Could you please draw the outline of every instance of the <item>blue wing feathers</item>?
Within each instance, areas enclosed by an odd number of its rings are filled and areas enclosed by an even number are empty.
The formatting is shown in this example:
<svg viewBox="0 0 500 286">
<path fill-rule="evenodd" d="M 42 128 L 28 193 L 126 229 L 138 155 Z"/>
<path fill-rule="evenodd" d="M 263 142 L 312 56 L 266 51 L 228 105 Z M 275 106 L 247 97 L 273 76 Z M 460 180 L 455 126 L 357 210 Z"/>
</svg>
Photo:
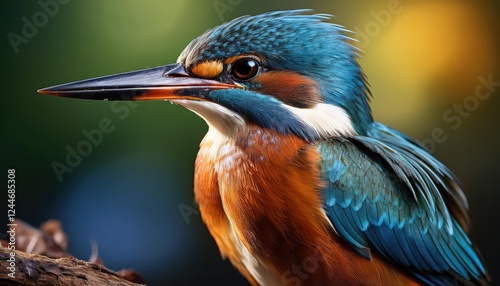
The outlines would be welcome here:
<svg viewBox="0 0 500 286">
<path fill-rule="evenodd" d="M 410 265 L 415 265 L 417 264 L 417 263 L 413 255 L 408 255 L 407 251 L 408 252 L 411 249 L 408 241 L 408 237 L 405 232 L 405 229 L 399 229 L 399 231 L 395 231 L 396 238 L 398 241 L 402 251 L 403 251 L 404 255 L 404 259 L 400 258 L 398 258 L 402 260 L 400 261 L 408 261 Z M 406 264 L 405 264 L 403 265 L 408 266 L 410 266 Z M 398 261 L 400 260 L 395 260 Z"/>
<path fill-rule="evenodd" d="M 397 229 L 393 228 L 393 229 L 386 232 L 390 237 L 391 249 L 393 249 L 395 254 L 395 261 L 401 261 L 402 264 L 407 267 L 411 265 L 406 254 L 405 253 L 405 249 L 409 249 L 408 246 L 406 239 L 401 240 L 401 236 L 399 234 L 401 233 L 400 229 Z"/>
<path fill-rule="evenodd" d="M 321 142 L 317 145 L 321 160 L 322 177 L 326 182 L 323 192 L 325 210 L 337 232 L 343 238 L 359 253 L 369 259 L 373 250 L 390 260 L 405 267 L 417 278 L 430 285 L 456 285 L 453 283 L 476 285 L 486 284 L 487 274 L 479 256 L 467 235 L 468 223 L 467 210 L 467 202 L 456 180 L 448 169 L 408 136 L 375 122 L 368 131 L 369 137 L 360 136 L 347 139 L 333 139 Z"/>
<path fill-rule="evenodd" d="M 338 233 L 352 246 L 353 246 L 356 251 L 361 255 L 366 258 L 370 258 L 371 256 L 370 249 L 368 248 L 368 244 L 360 234 L 361 232 L 353 228 L 350 222 L 349 223 L 338 225 L 335 228 Z M 336 208 L 332 210 L 330 215 L 336 219 L 334 220 L 343 221 L 348 221 L 344 214 L 342 209 Z"/>
<path fill-rule="evenodd" d="M 390 247 L 381 235 L 381 231 L 380 233 L 375 227 L 371 226 L 370 228 L 369 226 L 369 231 L 367 232 L 370 239 L 370 241 L 374 241 L 378 247 L 379 248 L 380 248 L 387 258 L 392 259 L 394 258 L 394 252 L 390 251 Z"/>
<path fill-rule="evenodd" d="M 421 231 L 417 225 L 413 224 L 411 227 L 415 247 L 420 255 L 422 259 L 422 263 L 421 264 L 423 268 L 427 271 L 434 270 L 434 271 L 442 269 L 437 264 L 433 257 L 436 252 L 435 247 L 431 244 L 427 245 L 423 238 L 426 234 L 421 232 Z"/>
</svg>

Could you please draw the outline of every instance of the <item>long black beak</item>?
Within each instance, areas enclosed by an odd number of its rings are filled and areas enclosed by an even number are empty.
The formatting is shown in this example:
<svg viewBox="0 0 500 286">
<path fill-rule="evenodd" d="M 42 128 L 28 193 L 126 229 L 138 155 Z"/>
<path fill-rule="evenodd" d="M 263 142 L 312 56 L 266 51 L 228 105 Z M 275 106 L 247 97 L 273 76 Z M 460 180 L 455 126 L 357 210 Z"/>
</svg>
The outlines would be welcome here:
<svg viewBox="0 0 500 286">
<path fill-rule="evenodd" d="M 240 88 L 238 85 L 222 83 L 214 80 L 205 79 L 193 77 L 186 71 L 181 63 L 148 69 L 101 77 L 54 86 L 38 90 L 39 93 L 74 98 L 98 100 L 166 100 L 181 99 L 204 100 L 210 91 L 219 89 Z"/>
</svg>

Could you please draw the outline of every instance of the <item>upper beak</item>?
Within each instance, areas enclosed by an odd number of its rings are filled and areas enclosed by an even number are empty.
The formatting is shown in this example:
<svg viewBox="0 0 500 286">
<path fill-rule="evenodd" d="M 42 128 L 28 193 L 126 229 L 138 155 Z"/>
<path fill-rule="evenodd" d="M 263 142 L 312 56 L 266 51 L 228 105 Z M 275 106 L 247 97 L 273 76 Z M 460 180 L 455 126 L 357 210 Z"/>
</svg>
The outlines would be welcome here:
<svg viewBox="0 0 500 286">
<path fill-rule="evenodd" d="M 183 99 L 204 100 L 210 91 L 219 89 L 240 88 L 240 85 L 223 83 L 213 80 L 191 77 L 181 63 L 153 68 L 101 77 L 54 86 L 38 90 L 39 93 L 75 98 L 99 100 L 156 100 L 161 99 L 166 100 Z"/>
</svg>

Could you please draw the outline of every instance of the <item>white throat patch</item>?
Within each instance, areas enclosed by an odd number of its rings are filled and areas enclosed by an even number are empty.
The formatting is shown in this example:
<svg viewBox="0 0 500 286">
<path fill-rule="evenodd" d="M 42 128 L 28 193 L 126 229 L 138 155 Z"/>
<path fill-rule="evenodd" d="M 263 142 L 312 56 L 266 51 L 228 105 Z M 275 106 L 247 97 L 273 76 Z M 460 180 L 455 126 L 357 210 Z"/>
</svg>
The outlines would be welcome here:
<svg viewBox="0 0 500 286">
<path fill-rule="evenodd" d="M 283 106 L 293 114 L 305 125 L 309 127 L 316 132 L 319 138 L 326 138 L 340 136 L 353 136 L 357 135 L 349 115 L 341 108 L 334 105 L 322 103 L 318 103 L 312 108 L 298 108 L 283 104 Z"/>
<path fill-rule="evenodd" d="M 221 134 L 228 135 L 232 134 L 236 131 L 244 128 L 246 123 L 244 118 L 239 114 L 228 109 L 216 103 L 208 101 L 182 100 L 169 100 L 174 103 L 182 106 L 192 111 L 205 120 L 209 126 L 214 128 L 218 130 Z"/>
</svg>

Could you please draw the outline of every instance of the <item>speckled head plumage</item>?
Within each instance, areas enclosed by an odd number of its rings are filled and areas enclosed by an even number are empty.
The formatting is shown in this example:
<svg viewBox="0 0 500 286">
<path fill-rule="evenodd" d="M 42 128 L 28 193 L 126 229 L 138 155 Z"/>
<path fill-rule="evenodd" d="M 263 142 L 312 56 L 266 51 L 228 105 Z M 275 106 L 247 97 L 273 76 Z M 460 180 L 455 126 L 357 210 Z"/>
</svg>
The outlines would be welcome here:
<svg viewBox="0 0 500 286">
<path fill-rule="evenodd" d="M 369 98 L 369 92 L 364 75 L 356 60 L 358 50 L 348 43 L 351 39 L 346 35 L 347 31 L 341 26 L 327 22 L 332 16 L 324 14 L 306 15 L 307 10 L 296 10 L 267 13 L 255 16 L 243 16 L 209 30 L 191 42 L 180 55 L 178 61 L 184 65 L 188 70 L 205 61 L 222 61 L 238 55 L 255 55 L 263 60 L 262 65 L 266 70 L 275 71 L 292 71 L 310 78 L 317 82 L 322 99 L 325 103 L 338 105 L 348 113 L 357 132 L 363 134 L 367 125 L 372 121 L 371 112 L 368 104 Z"/>
</svg>

